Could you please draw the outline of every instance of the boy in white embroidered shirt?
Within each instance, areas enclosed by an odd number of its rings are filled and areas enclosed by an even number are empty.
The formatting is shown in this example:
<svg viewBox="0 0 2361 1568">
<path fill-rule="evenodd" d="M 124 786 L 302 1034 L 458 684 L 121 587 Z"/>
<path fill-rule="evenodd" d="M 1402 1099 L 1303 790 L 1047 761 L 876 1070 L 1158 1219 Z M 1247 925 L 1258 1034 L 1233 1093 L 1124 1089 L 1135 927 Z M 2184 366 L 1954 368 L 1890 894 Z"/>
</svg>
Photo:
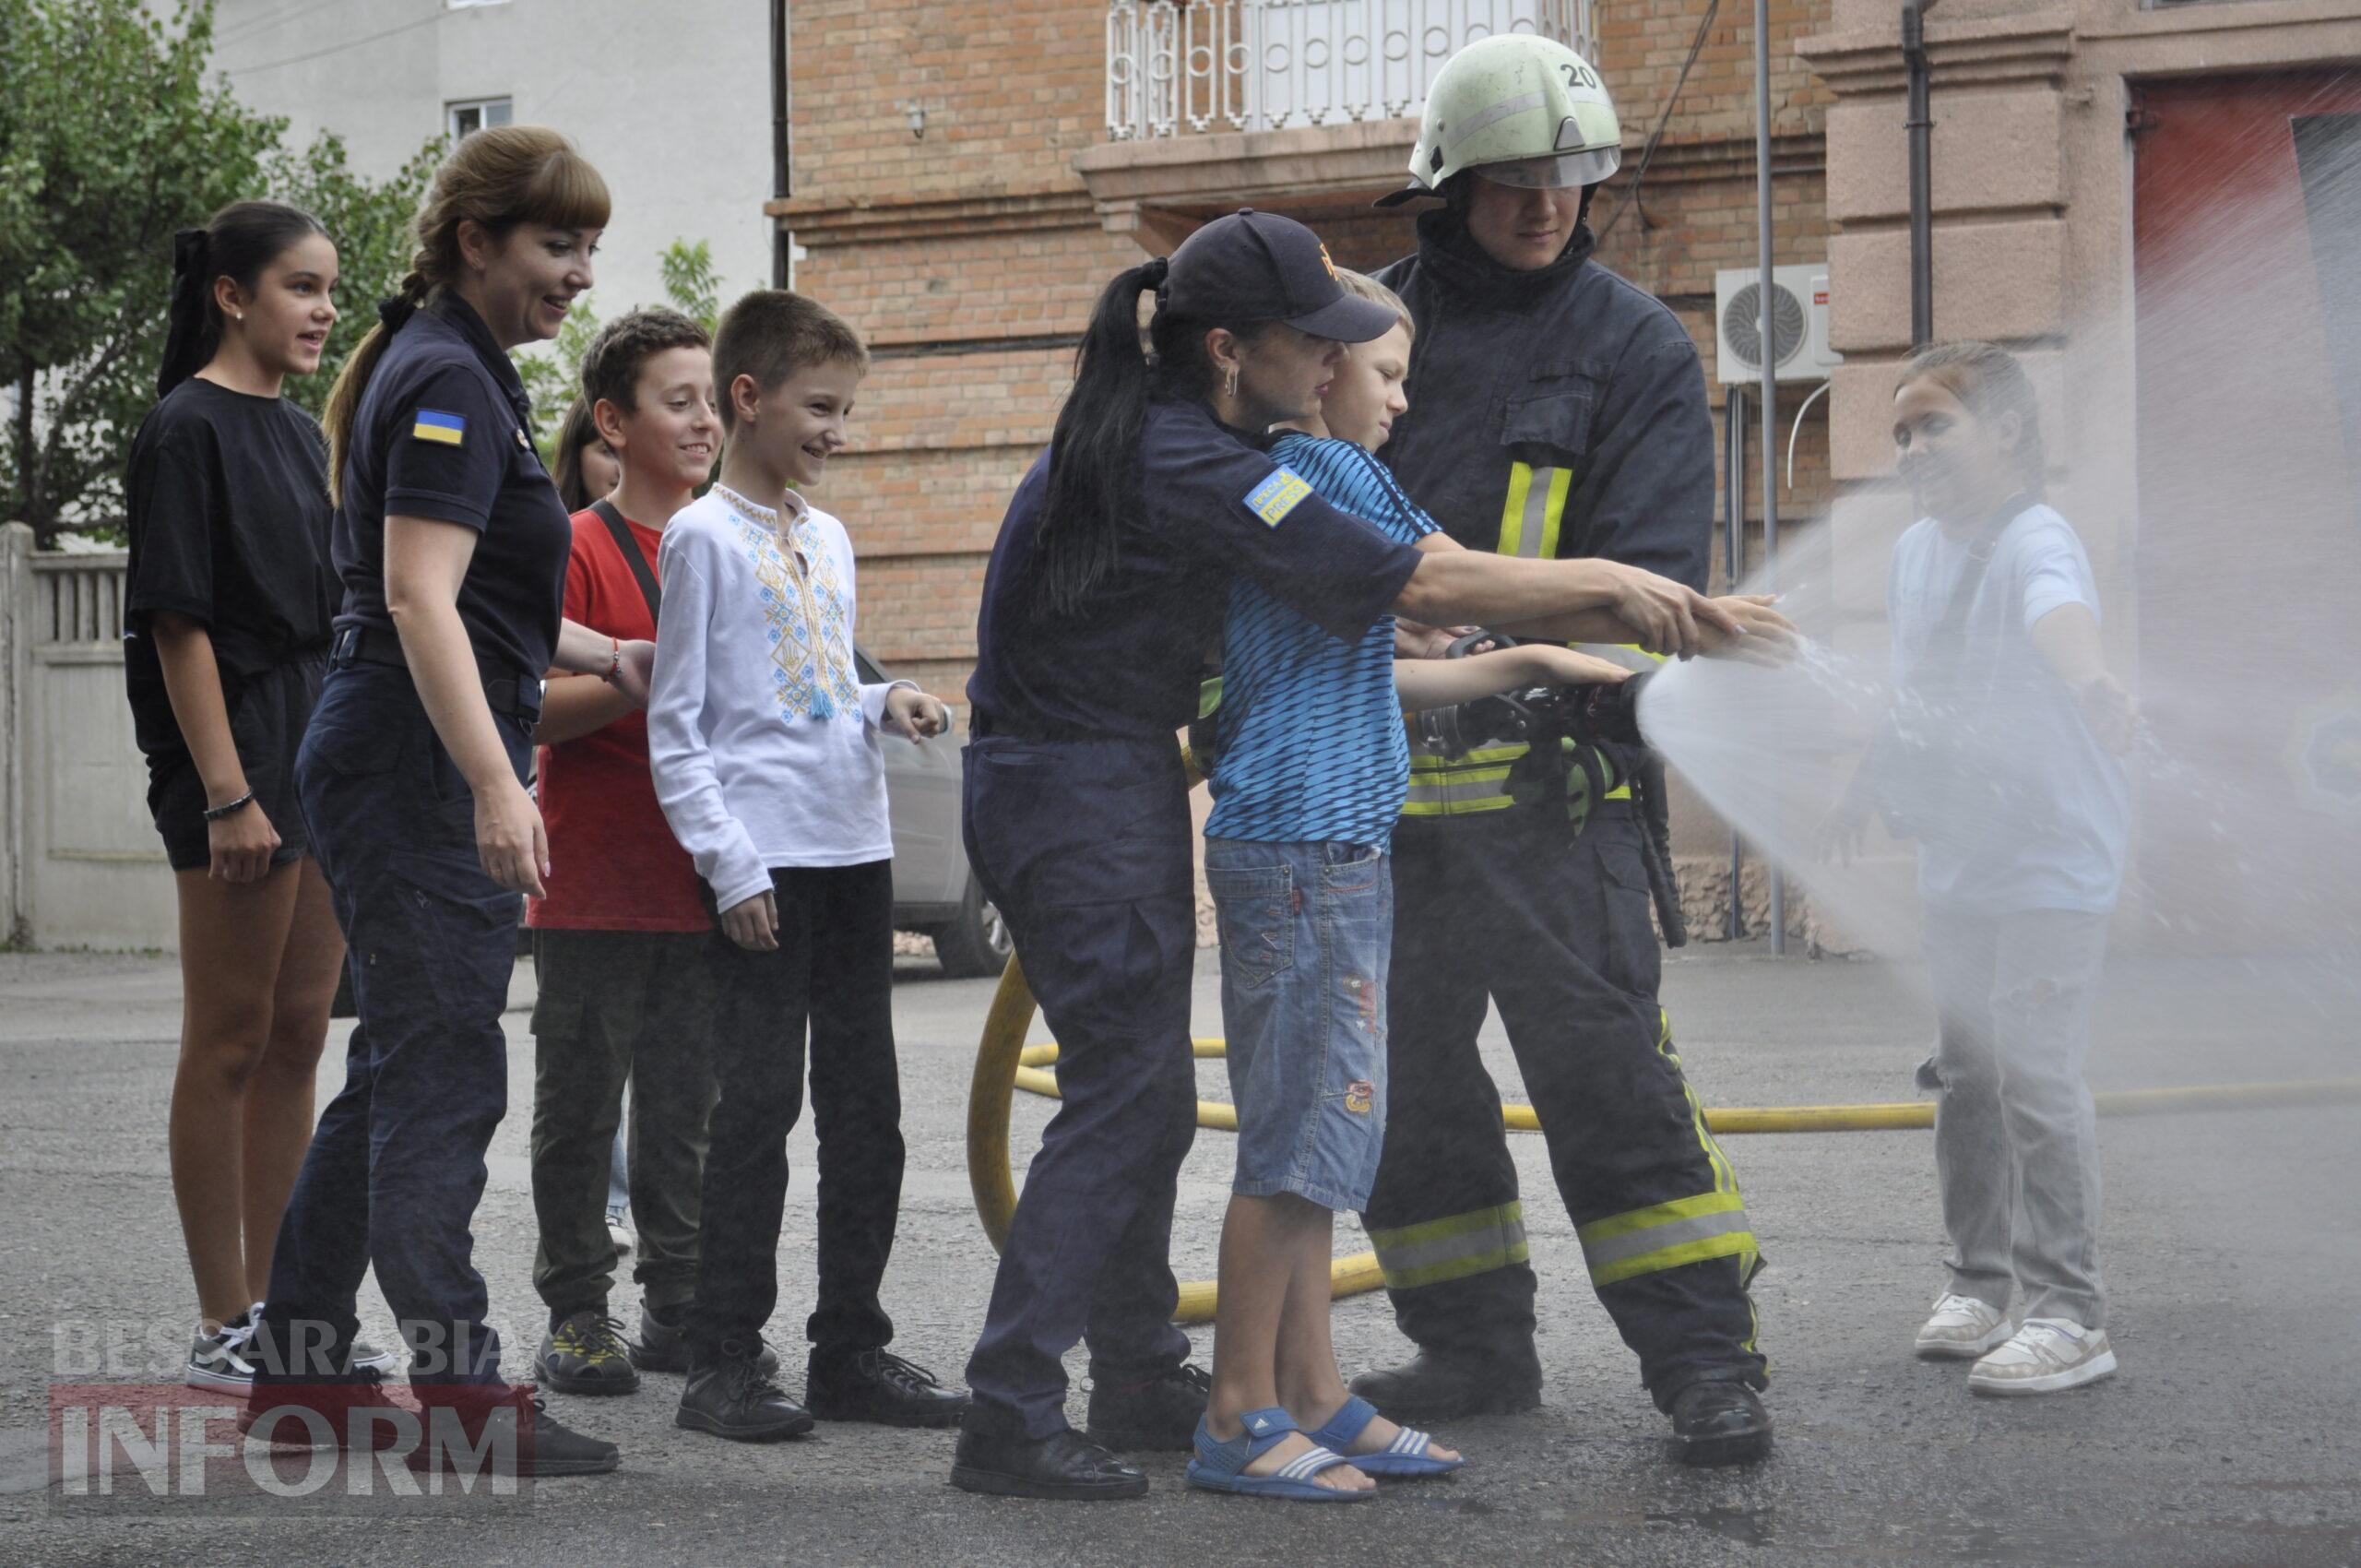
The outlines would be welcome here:
<svg viewBox="0 0 2361 1568">
<path fill-rule="evenodd" d="M 720 929 L 713 1036 L 719 1096 L 711 1117 L 689 1373 L 676 1424 L 746 1442 L 796 1435 L 822 1419 L 943 1426 L 959 1420 L 967 1399 L 885 1348 L 894 1332 L 878 1295 L 896 1229 L 904 1157 L 891 1012 L 891 844 L 879 730 L 917 742 L 948 728 L 944 705 L 908 683 L 860 685 L 853 664 L 854 561 L 844 526 L 800 496 L 838 449 L 869 356 L 851 327 L 814 301 L 782 291 L 755 291 L 722 316 L 712 350 L 725 439 L 719 483 L 672 518 L 660 551 L 665 599 L 647 722 L 657 797 L 713 897 Z M 785 1142 L 801 1111 L 807 1024 L 813 1096 L 820 1137 L 817 1302 L 810 1319 L 805 1407 L 800 1408 L 769 1379 L 760 1335 L 777 1301 L 776 1253 L 788 1180 Z"/>
</svg>

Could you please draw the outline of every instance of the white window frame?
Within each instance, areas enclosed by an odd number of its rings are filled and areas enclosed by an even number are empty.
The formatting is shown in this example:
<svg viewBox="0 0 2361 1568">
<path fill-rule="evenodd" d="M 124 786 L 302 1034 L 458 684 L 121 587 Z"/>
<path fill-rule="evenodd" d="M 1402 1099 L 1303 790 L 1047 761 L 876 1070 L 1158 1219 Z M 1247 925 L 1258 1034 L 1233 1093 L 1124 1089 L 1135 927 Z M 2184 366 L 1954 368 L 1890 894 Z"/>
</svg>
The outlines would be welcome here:
<svg viewBox="0 0 2361 1568">
<path fill-rule="evenodd" d="M 445 101 L 445 107 L 446 134 L 456 141 L 471 130 L 514 123 L 513 97 L 506 95 Z M 460 123 L 461 114 L 473 111 L 476 124 L 463 128 Z M 500 3 L 500 0 L 468 0 L 468 3 Z M 499 110 L 499 118 L 492 117 L 494 109 Z"/>
</svg>

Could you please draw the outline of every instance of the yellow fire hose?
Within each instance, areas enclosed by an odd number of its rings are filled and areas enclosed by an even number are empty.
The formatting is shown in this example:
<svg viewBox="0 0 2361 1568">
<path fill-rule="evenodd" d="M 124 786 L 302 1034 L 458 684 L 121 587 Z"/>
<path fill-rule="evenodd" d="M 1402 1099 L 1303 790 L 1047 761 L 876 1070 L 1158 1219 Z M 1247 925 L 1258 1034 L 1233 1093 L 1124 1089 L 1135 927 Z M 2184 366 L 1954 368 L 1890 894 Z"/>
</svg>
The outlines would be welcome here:
<svg viewBox="0 0 2361 1568">
<path fill-rule="evenodd" d="M 1018 961 L 1012 957 L 988 1013 L 971 1086 L 968 1122 L 968 1162 L 972 1187 L 982 1228 L 997 1250 L 1003 1245 L 1017 1200 L 1008 1150 L 1013 1089 L 1056 1098 L 1055 1044 L 1025 1045 L 1037 1008 Z M 2309 1106 L 2361 1101 L 2361 1078 L 2213 1085 L 2109 1092 L 2094 1096 L 2101 1115 L 2150 1115 L 2209 1110 Z M 1724 1134 L 1920 1129 L 1933 1126 L 1934 1107 L 1929 1101 L 1839 1106 L 1732 1108 L 1706 1111 L 1710 1129 Z M 1383 1279 L 1373 1251 L 1335 1260 L 1331 1292 L 1338 1299 L 1376 1289 Z M 1182 1284 L 1175 1321 L 1198 1324 L 1213 1318 L 1216 1285 L 1203 1279 Z M 1228 1103 L 1200 1099 L 1197 1124 L 1204 1129 L 1236 1131 L 1236 1109 Z M 1538 1117 L 1530 1106 L 1504 1105 L 1503 1123 L 1512 1131 L 1538 1132 Z M 1203 1038 L 1192 1040 L 1192 1054 L 1199 1059 L 1220 1058 L 1225 1042 Z"/>
</svg>

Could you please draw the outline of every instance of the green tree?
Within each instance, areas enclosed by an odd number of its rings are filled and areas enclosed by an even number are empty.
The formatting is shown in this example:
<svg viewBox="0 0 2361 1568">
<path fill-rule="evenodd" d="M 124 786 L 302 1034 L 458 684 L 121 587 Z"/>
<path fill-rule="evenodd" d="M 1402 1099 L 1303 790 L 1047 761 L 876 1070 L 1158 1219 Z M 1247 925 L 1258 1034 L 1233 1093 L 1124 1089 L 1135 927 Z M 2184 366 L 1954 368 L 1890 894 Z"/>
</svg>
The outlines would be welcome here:
<svg viewBox="0 0 2361 1568">
<path fill-rule="evenodd" d="M 0 517 L 30 522 L 43 545 L 76 524 L 111 533 L 130 444 L 149 405 L 166 334 L 173 235 L 233 200 L 267 194 L 317 215 L 339 247 L 341 310 L 319 374 L 289 383 L 289 394 L 316 414 L 344 359 L 409 266 L 410 220 L 443 146 L 432 141 L 390 181 L 378 184 L 352 173 L 340 140 L 325 135 L 301 152 L 284 148 L 285 121 L 247 112 L 219 78 L 206 82 L 214 30 L 211 0 L 184 4 L 166 19 L 137 0 L 0 0 L 0 388 L 12 398 L 0 444 Z"/>
<path fill-rule="evenodd" d="M 28 521 L 45 544 L 84 506 L 117 486 L 127 441 L 149 401 L 160 353 L 174 232 L 260 186 L 260 160 L 284 126 L 239 106 L 224 85 L 203 80 L 213 32 L 210 2 L 181 6 L 168 23 L 134 0 L 0 0 L 0 374 L 14 398 L 6 440 L 0 442 L 0 515 Z"/>
<path fill-rule="evenodd" d="M 528 352 L 518 357 L 519 374 L 534 404 L 539 445 L 545 463 L 555 465 L 554 440 L 566 411 L 580 394 L 580 363 L 601 324 L 587 293 L 574 302 L 558 336 L 543 352 Z M 666 303 L 699 323 L 709 334 L 717 327 L 721 284 L 713 264 L 709 242 L 674 239 L 658 261 Z"/>
<path fill-rule="evenodd" d="M 343 141 L 332 133 L 323 133 L 302 154 L 280 150 L 268 160 L 267 185 L 273 195 L 318 217 L 338 247 L 339 279 L 335 297 L 340 313 L 315 374 L 288 382 L 287 395 L 319 418 L 338 372 L 360 339 L 377 322 L 377 303 L 392 295 L 409 267 L 415 247 L 414 219 L 435 169 L 448 148 L 445 137 L 431 138 L 389 181 L 376 184 L 350 172 Z"/>
</svg>

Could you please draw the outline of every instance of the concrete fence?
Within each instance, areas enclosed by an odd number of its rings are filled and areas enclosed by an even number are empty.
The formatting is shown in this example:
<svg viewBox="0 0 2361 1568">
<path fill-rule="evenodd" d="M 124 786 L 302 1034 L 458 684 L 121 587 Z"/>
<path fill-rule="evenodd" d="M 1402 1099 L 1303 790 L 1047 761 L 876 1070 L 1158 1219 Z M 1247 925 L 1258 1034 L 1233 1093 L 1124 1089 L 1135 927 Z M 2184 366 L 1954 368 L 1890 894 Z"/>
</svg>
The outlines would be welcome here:
<svg viewBox="0 0 2361 1568">
<path fill-rule="evenodd" d="M 123 612 L 125 558 L 122 552 L 61 553 L 35 551 L 30 528 L 0 524 L 0 938 L 42 946 L 172 947 L 177 941 L 174 888 L 146 807 L 146 768 L 136 748 L 124 692 Z"/>
</svg>

